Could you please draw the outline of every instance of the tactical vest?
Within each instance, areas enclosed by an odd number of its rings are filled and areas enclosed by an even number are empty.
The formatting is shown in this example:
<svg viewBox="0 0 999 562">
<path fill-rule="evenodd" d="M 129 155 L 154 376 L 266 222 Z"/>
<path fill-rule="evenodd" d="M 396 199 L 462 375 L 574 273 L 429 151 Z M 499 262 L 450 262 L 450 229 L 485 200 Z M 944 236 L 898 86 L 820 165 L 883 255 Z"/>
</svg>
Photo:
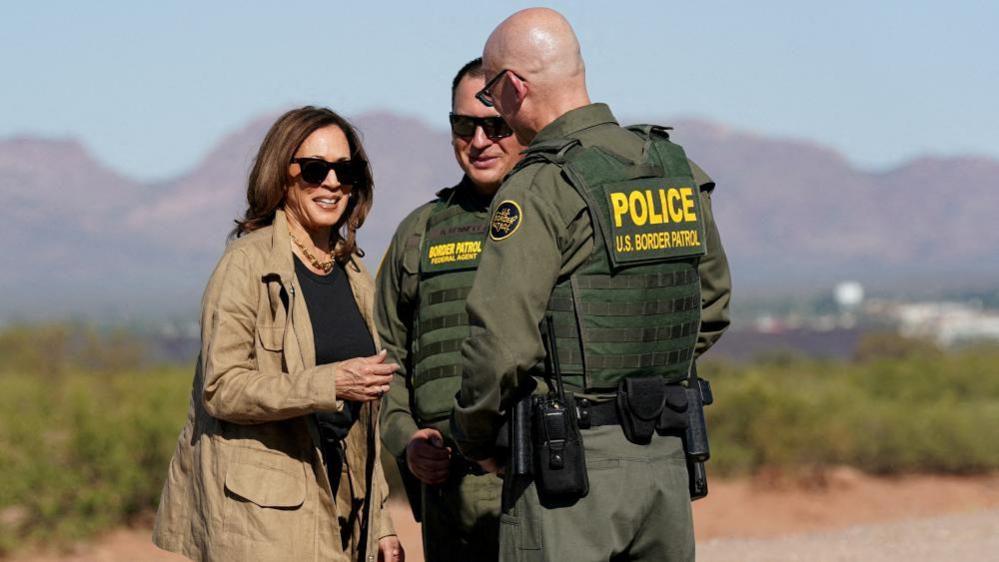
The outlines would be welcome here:
<svg viewBox="0 0 999 562">
<path fill-rule="evenodd" d="M 594 249 L 587 261 L 567 278 L 560 280 L 554 288 L 547 308 L 554 320 L 561 369 L 567 383 L 589 391 L 612 390 L 625 377 L 660 375 L 672 384 L 687 377 L 699 329 L 701 307 L 700 286 L 697 265 L 706 250 L 701 195 L 683 149 L 670 141 L 665 128 L 644 126 L 628 128 L 645 140 L 642 160 L 636 163 L 599 147 L 583 147 L 578 140 L 570 139 L 542 143 L 529 149 L 518 168 L 539 162 L 555 163 L 586 203 L 593 227 Z"/>
<path fill-rule="evenodd" d="M 460 347 L 469 334 L 469 322 L 465 307 L 465 302 L 473 282 L 489 220 L 488 211 L 470 211 L 453 202 L 458 190 L 454 188 L 430 210 L 420 247 L 418 309 L 414 330 L 412 351 L 414 410 L 421 422 L 428 422 L 446 418 L 452 409 L 455 394 L 459 391 L 462 373 Z"/>
</svg>

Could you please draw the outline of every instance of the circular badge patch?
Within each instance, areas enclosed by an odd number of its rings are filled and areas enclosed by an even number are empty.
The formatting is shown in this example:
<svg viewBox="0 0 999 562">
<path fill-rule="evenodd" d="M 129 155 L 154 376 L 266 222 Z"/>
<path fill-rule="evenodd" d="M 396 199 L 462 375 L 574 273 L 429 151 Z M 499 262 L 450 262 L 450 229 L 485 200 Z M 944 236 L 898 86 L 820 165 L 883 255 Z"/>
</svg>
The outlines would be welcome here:
<svg viewBox="0 0 999 562">
<path fill-rule="evenodd" d="M 496 241 L 501 241 L 513 235 L 520 226 L 522 219 L 522 211 L 520 207 L 516 202 L 509 200 L 505 200 L 498 205 L 492 216 L 490 227 L 490 238 Z"/>
</svg>

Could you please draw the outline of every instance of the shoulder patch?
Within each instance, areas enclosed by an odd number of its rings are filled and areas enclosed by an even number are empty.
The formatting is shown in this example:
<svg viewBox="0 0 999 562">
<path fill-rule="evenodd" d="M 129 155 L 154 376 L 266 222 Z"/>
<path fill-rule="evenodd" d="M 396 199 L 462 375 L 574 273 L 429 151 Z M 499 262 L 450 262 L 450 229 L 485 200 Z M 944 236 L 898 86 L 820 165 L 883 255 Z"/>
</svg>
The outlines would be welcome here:
<svg viewBox="0 0 999 562">
<path fill-rule="evenodd" d="M 520 205 L 511 200 L 503 200 L 496 208 L 492 216 L 490 224 L 490 238 L 496 241 L 500 241 L 510 237 L 516 232 L 522 221 L 522 211 Z"/>
</svg>

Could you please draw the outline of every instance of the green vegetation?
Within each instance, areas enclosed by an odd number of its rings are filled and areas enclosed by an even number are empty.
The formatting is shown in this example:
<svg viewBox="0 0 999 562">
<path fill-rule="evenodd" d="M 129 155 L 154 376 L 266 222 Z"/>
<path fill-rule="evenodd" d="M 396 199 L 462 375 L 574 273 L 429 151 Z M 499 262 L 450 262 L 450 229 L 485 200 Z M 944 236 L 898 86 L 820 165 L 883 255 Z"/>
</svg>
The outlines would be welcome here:
<svg viewBox="0 0 999 562">
<path fill-rule="evenodd" d="M 186 416 L 192 374 L 190 365 L 167 367 L 142 366 L 143 347 L 123 332 L 99 332 L 79 327 L 47 326 L 0 331 L 0 519 L 0 556 L 25 543 L 68 544 L 108 528 L 146 518 L 154 511 L 178 433 Z M 915 342 L 890 335 L 874 335 L 862 342 L 853 361 L 817 361 L 786 354 L 772 355 L 747 365 L 708 361 L 701 366 L 702 375 L 711 380 L 717 401 L 708 411 L 713 458 L 708 467 L 713 475 L 733 475 L 773 467 L 794 471 L 846 464 L 874 473 L 932 472 L 971 473 L 999 470 L 999 441 L 992 436 L 999 423 L 999 347 L 976 347 L 945 353 L 924 342 Z"/>
<path fill-rule="evenodd" d="M 191 368 L 135 368 L 140 356 L 132 351 L 141 348 L 122 333 L 105 334 L 63 326 L 51 326 L 32 329 L 18 328 L 0 334 L 0 483 L 0 556 L 23 543 L 67 544 L 148 514 L 155 507 L 173 448 L 186 413 L 191 377 Z M 87 344 L 77 347 L 78 340 Z"/>
<path fill-rule="evenodd" d="M 701 373 L 712 381 L 716 404 L 707 409 L 713 457 L 710 466 L 720 474 L 750 473 L 764 467 L 804 469 L 843 464 L 878 474 L 915 472 L 974 473 L 999 470 L 999 440 L 994 438 L 995 427 L 999 427 L 999 346 L 978 346 L 945 354 L 927 342 L 906 340 L 893 335 L 875 334 L 860 342 L 854 362 L 812 360 L 783 355 L 747 365 L 707 362 Z"/>
</svg>

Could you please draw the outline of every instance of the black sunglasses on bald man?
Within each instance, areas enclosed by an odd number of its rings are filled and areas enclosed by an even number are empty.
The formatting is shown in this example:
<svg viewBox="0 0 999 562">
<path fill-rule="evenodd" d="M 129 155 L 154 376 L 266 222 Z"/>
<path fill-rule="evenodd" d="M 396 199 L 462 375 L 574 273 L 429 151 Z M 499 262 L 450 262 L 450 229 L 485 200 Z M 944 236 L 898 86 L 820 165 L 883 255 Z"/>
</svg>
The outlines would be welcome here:
<svg viewBox="0 0 999 562">
<path fill-rule="evenodd" d="M 522 76 L 508 69 L 501 69 L 494 77 L 490 79 L 480 91 L 475 94 L 475 96 L 481 103 L 487 107 L 494 107 L 495 101 L 493 97 L 492 90 L 505 73 L 509 72 L 522 81 L 526 81 Z"/>
</svg>

